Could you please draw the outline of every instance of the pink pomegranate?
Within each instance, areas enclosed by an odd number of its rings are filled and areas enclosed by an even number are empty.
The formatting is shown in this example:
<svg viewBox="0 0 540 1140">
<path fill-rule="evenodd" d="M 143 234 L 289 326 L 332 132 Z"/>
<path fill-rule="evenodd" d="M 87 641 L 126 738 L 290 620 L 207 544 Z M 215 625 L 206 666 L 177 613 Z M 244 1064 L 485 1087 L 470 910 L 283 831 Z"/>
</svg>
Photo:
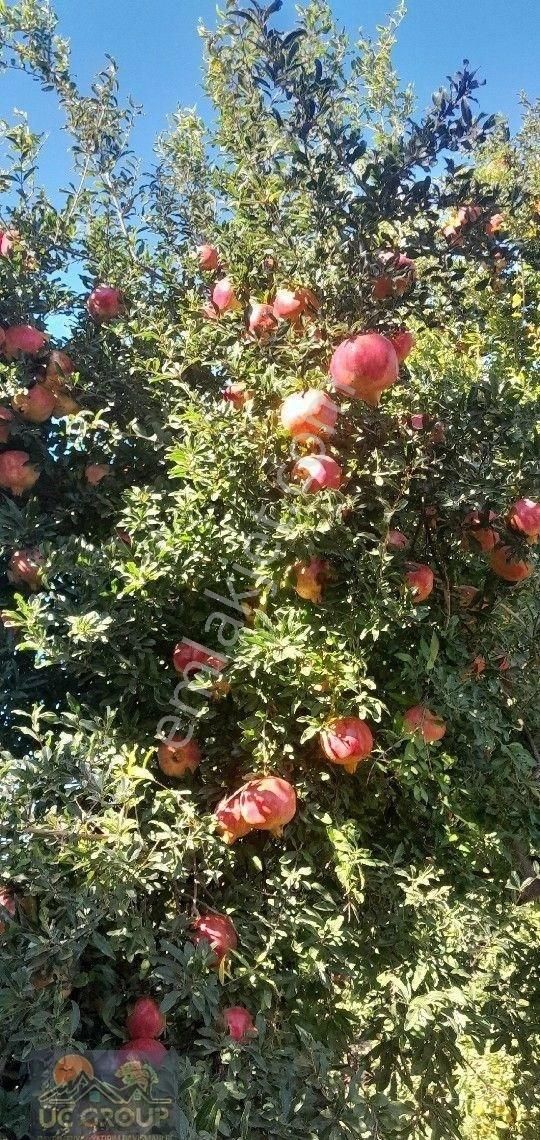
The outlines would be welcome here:
<svg viewBox="0 0 540 1140">
<path fill-rule="evenodd" d="M 190 673 L 194 673 L 199 669 L 206 668 L 216 671 L 220 671 L 225 667 L 227 659 L 219 654 L 215 654 L 207 650 L 202 646 L 186 638 L 175 646 L 173 654 L 173 664 L 177 672 L 182 673 L 189 667 Z"/>
<path fill-rule="evenodd" d="M 431 569 L 424 564 L 410 563 L 405 578 L 406 585 L 413 593 L 415 603 L 423 602 L 432 592 L 434 585 L 434 575 Z"/>
<path fill-rule="evenodd" d="M 165 1018 L 154 999 L 147 997 L 138 997 L 127 1019 L 126 1026 L 130 1039 L 150 1039 L 158 1037 L 162 1034 L 165 1028 Z"/>
<path fill-rule="evenodd" d="M 49 419 L 55 410 L 56 396 L 45 384 L 39 383 L 26 391 L 18 393 L 13 397 L 13 407 L 27 421 L 33 423 L 42 423 Z"/>
<path fill-rule="evenodd" d="M 379 255 L 378 259 L 381 266 L 381 274 L 375 278 L 373 286 L 373 296 L 380 301 L 392 297 L 401 297 L 412 288 L 416 279 L 416 268 L 414 260 L 403 253 L 398 253 L 390 251 L 385 251 Z"/>
<path fill-rule="evenodd" d="M 57 395 L 63 388 L 63 381 L 75 371 L 75 366 L 71 357 L 63 351 L 54 349 L 51 353 L 47 363 L 45 384 L 53 390 Z"/>
<path fill-rule="evenodd" d="M 386 537 L 386 545 L 389 549 L 400 550 L 404 550 L 408 548 L 410 544 L 410 541 L 404 533 L 398 530 L 389 530 Z"/>
<path fill-rule="evenodd" d="M 403 718 L 404 727 L 406 732 L 413 735 L 420 735 L 425 742 L 429 743 L 437 741 L 443 738 L 446 732 L 446 726 L 442 718 L 433 713 L 425 706 L 421 705 L 417 705 L 409 709 L 404 713 Z"/>
<path fill-rule="evenodd" d="M 416 342 L 414 335 L 410 331 L 402 330 L 389 337 L 390 341 L 393 346 L 397 356 L 399 363 L 402 363 L 408 356 L 414 347 Z"/>
<path fill-rule="evenodd" d="M 305 297 L 301 290 L 294 290 L 284 287 L 277 290 L 273 306 L 274 317 L 286 320 L 292 323 L 296 323 L 303 313 L 306 305 Z"/>
<path fill-rule="evenodd" d="M 524 535 L 532 541 L 536 541 L 540 535 L 540 504 L 528 498 L 517 500 L 510 509 L 507 519 L 509 525 L 515 530 Z"/>
<path fill-rule="evenodd" d="M 159 767 L 166 775 L 176 778 L 181 778 L 188 772 L 193 773 L 200 764 L 201 754 L 199 746 L 193 740 L 184 742 L 182 738 L 173 737 L 170 741 L 162 741 L 159 745 L 157 751 Z"/>
<path fill-rule="evenodd" d="M 267 339 L 274 332 L 278 325 L 278 321 L 270 304 L 261 303 L 252 301 L 251 304 L 249 318 L 249 332 L 261 339 Z"/>
<path fill-rule="evenodd" d="M 14 892 L 8 888 L 0 888 L 0 906 L 8 913 L 10 917 L 14 917 L 16 910 L 16 902 Z M 0 917 L 0 936 L 4 933 L 7 927 L 7 923 L 4 919 Z"/>
<path fill-rule="evenodd" d="M 333 720 L 319 733 L 320 744 L 325 757 L 332 763 L 343 767 L 348 773 L 353 774 L 361 761 L 365 760 L 372 751 L 374 742 L 372 733 L 365 721 L 355 717 L 344 717 Z"/>
<path fill-rule="evenodd" d="M 203 244 L 196 247 L 196 252 L 199 268 L 205 271 L 211 271 L 215 270 L 219 267 L 220 261 L 218 250 L 215 246 L 208 244 Z"/>
<path fill-rule="evenodd" d="M 10 409 L 0 405 L 0 443 L 5 443 L 8 441 L 10 432 L 10 424 L 13 418 L 13 414 Z"/>
<path fill-rule="evenodd" d="M 492 236 L 499 232 L 500 230 L 505 228 L 505 216 L 501 213 L 495 213 L 489 217 L 484 227 L 485 232 L 488 236 Z"/>
<path fill-rule="evenodd" d="M 91 317 L 98 323 L 105 323 L 114 319 L 120 314 L 123 304 L 122 294 L 118 289 L 109 285 L 99 285 L 92 291 L 87 300 L 86 307 Z"/>
<path fill-rule="evenodd" d="M 212 302 L 219 313 L 231 312 L 239 309 L 240 305 L 236 296 L 232 282 L 229 277 L 225 277 L 216 282 L 212 294 Z"/>
<path fill-rule="evenodd" d="M 95 487 L 98 484 L 111 473 L 111 468 L 110 464 L 88 464 L 85 469 L 85 477 L 88 484 Z"/>
<path fill-rule="evenodd" d="M 282 404 L 280 415 L 282 425 L 293 437 L 304 438 L 316 436 L 327 436 L 333 434 L 338 415 L 338 408 L 322 390 L 311 389 L 303 393 L 295 393 L 286 398 Z"/>
<path fill-rule="evenodd" d="M 239 382 L 235 382 L 230 384 L 222 391 L 221 396 L 224 401 L 232 403 L 234 407 L 239 410 L 243 408 L 249 400 L 253 399 L 254 395 L 253 391 L 246 388 L 245 384 Z"/>
<path fill-rule="evenodd" d="M 7 328 L 5 331 L 4 344 L 3 344 L 5 355 L 10 359 L 15 357 L 20 354 L 35 355 L 39 354 L 45 346 L 48 339 L 47 334 L 29 325 L 20 325 Z"/>
<path fill-rule="evenodd" d="M 242 1006 L 236 1006 L 223 1009 L 223 1018 L 229 1034 L 232 1039 L 242 1044 L 257 1032 L 252 1016 L 248 1010 Z"/>
<path fill-rule="evenodd" d="M 327 455 L 315 456 L 311 454 L 301 458 L 295 463 L 292 473 L 292 477 L 303 482 L 303 490 L 309 493 L 315 493 L 325 489 L 338 490 L 342 482 L 342 470 L 336 461 Z"/>
<path fill-rule="evenodd" d="M 242 816 L 240 790 L 223 798 L 218 804 L 215 811 L 219 832 L 226 843 L 230 845 L 238 839 L 246 836 L 253 829 Z"/>
<path fill-rule="evenodd" d="M 350 396 L 361 399 L 373 407 L 378 405 L 382 392 L 393 385 L 398 378 L 399 365 L 395 349 L 390 340 L 378 333 L 368 333 L 352 337 L 338 345 L 333 354 L 330 365 L 330 374 L 335 387 Z"/>
<path fill-rule="evenodd" d="M 490 565 L 495 574 L 507 581 L 513 583 L 517 583 L 526 579 L 532 575 L 534 571 L 534 567 L 532 563 L 518 559 L 509 545 L 500 545 L 495 548 L 490 557 Z"/>
<path fill-rule="evenodd" d="M 0 231 L 0 257 L 9 257 L 14 247 L 17 243 L 20 237 L 20 235 L 18 231 L 14 229 L 9 229 Z"/>
<path fill-rule="evenodd" d="M 285 825 L 292 820 L 296 812 L 296 793 L 291 784 L 279 777 L 270 776 L 251 780 L 218 804 L 215 813 L 221 833 L 226 842 L 230 844 L 254 830 L 270 831 L 275 836 L 281 835 Z"/>
<path fill-rule="evenodd" d="M 329 563 L 323 559 L 313 557 L 307 562 L 299 562 L 293 567 L 296 578 L 294 588 L 299 597 L 317 603 L 321 603 L 323 590 L 329 575 Z"/>
<path fill-rule="evenodd" d="M 230 951 L 237 949 L 238 939 L 236 931 L 231 919 L 226 915 L 209 913 L 196 919 L 192 925 L 192 941 L 197 945 L 208 943 L 219 964 Z"/>
<path fill-rule="evenodd" d="M 24 583 L 29 586 L 32 591 L 36 591 L 40 588 L 41 582 L 41 566 L 43 559 L 38 549 L 28 550 L 22 550 L 18 549 L 13 552 L 9 561 L 8 568 L 8 576 L 10 581 L 15 584 Z"/>
<path fill-rule="evenodd" d="M 30 457 L 27 452 L 15 450 L 9 450 L 0 455 L 0 487 L 10 490 L 14 495 L 18 496 L 31 489 L 39 478 L 39 470 L 29 462 Z"/>
<path fill-rule="evenodd" d="M 133 1039 L 123 1044 L 118 1051 L 118 1056 L 122 1064 L 133 1061 L 140 1062 L 146 1062 L 157 1067 L 163 1063 L 167 1056 L 167 1050 L 163 1044 L 154 1038 L 147 1037 Z"/>
</svg>

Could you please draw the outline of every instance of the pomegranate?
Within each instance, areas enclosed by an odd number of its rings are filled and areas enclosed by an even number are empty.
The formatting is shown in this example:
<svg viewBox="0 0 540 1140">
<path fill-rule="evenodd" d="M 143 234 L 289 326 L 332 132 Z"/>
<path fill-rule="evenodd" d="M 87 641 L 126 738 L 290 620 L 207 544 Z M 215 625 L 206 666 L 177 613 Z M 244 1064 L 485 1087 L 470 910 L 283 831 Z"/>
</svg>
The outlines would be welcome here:
<svg viewBox="0 0 540 1140">
<path fill-rule="evenodd" d="M 81 409 L 81 405 L 71 396 L 67 392 L 60 391 L 55 396 L 54 417 L 61 418 L 65 416 L 77 414 Z"/>
<path fill-rule="evenodd" d="M 534 567 L 532 563 L 516 558 L 514 551 L 508 545 L 500 545 L 495 548 L 490 557 L 490 564 L 491 568 L 498 576 L 511 583 L 516 583 L 526 579 L 532 575 L 534 571 Z"/>
<path fill-rule="evenodd" d="M 32 488 L 39 478 L 39 470 L 29 462 L 30 457 L 27 452 L 16 450 L 10 450 L 0 455 L 0 487 L 7 489 L 17 496 Z"/>
<path fill-rule="evenodd" d="M 487 221 L 484 228 L 487 235 L 492 236 L 500 231 L 500 230 L 505 228 L 505 219 L 503 214 L 499 213 L 492 214 Z"/>
<path fill-rule="evenodd" d="M 242 409 L 249 400 L 253 399 L 254 395 L 253 391 L 246 388 L 244 384 L 239 382 L 229 384 L 221 393 L 223 401 L 232 403 L 234 408 L 238 409 Z"/>
<path fill-rule="evenodd" d="M 443 738 L 446 732 L 446 726 L 442 718 L 433 713 L 426 707 L 422 705 L 418 705 L 412 707 L 405 712 L 403 716 L 404 727 L 406 732 L 413 735 L 419 734 L 426 743 L 434 742 Z"/>
<path fill-rule="evenodd" d="M 485 657 L 482 655 L 477 655 L 473 660 L 471 666 L 471 673 L 476 676 L 480 676 L 485 671 L 487 663 Z"/>
<path fill-rule="evenodd" d="M 397 356 L 399 364 L 403 362 L 414 348 L 416 341 L 414 336 L 410 331 L 402 330 L 389 337 L 390 341 L 393 346 Z"/>
<path fill-rule="evenodd" d="M 228 659 L 218 654 L 213 654 L 200 645 L 184 637 L 176 646 L 173 653 L 173 664 L 177 672 L 183 673 L 186 668 L 191 667 L 189 671 L 193 673 L 204 667 L 219 673 L 224 667 Z"/>
<path fill-rule="evenodd" d="M 409 418 L 409 421 L 411 429 L 417 431 L 423 430 L 426 425 L 426 417 L 421 413 L 412 414 Z"/>
<path fill-rule="evenodd" d="M 278 327 L 278 321 L 271 305 L 252 301 L 250 310 L 249 321 L 249 332 L 262 339 L 267 339 L 272 332 Z"/>
<path fill-rule="evenodd" d="M 167 1056 L 167 1050 L 163 1044 L 157 1040 L 151 1037 L 139 1037 L 131 1040 L 123 1044 L 118 1051 L 118 1056 L 122 1063 L 132 1061 L 145 1062 L 157 1067 L 164 1061 Z"/>
<path fill-rule="evenodd" d="M 88 311 L 91 317 L 98 323 L 105 323 L 117 317 L 121 312 L 123 301 L 121 292 L 116 288 L 109 285 L 99 285 L 92 291 L 87 300 L 86 305 Z"/>
<path fill-rule="evenodd" d="M 344 717 L 333 720 L 320 732 L 319 739 L 322 750 L 326 758 L 332 763 L 343 767 L 348 773 L 353 774 L 361 761 L 367 758 L 372 751 L 374 742 L 372 734 L 366 722 L 356 717 Z"/>
<path fill-rule="evenodd" d="M 412 288 L 416 279 L 416 269 L 414 260 L 402 253 L 397 253 L 390 251 L 385 251 L 379 255 L 378 259 L 381 269 L 380 275 L 375 278 L 373 286 L 373 296 L 379 300 L 402 296 Z"/>
<path fill-rule="evenodd" d="M 291 821 L 296 812 L 296 792 L 290 783 L 278 777 L 270 776 L 251 780 L 218 804 L 215 813 L 221 833 L 226 842 L 230 844 L 243 837 L 253 830 L 269 831 L 276 836 L 281 835 L 285 824 Z"/>
<path fill-rule="evenodd" d="M 229 277 L 225 277 L 216 282 L 212 294 L 212 302 L 214 306 L 219 313 L 224 313 L 228 311 L 234 311 L 239 309 L 240 305 L 236 296 L 232 282 Z"/>
<path fill-rule="evenodd" d="M 293 478 L 300 480 L 304 483 L 303 490 L 309 493 L 315 493 L 323 489 L 338 490 L 342 482 L 342 470 L 336 461 L 327 455 L 316 456 L 308 455 L 299 459 L 294 465 L 292 473 Z"/>
<path fill-rule="evenodd" d="M 57 1061 L 53 1070 L 53 1078 L 54 1082 L 58 1087 L 73 1081 L 83 1073 L 91 1080 L 94 1075 L 94 1070 L 90 1061 L 86 1058 L 77 1054 L 66 1054 Z"/>
<path fill-rule="evenodd" d="M 9 257 L 13 248 L 17 243 L 20 237 L 20 235 L 18 231 L 14 229 L 9 229 L 0 231 L 0 257 Z"/>
<path fill-rule="evenodd" d="M 0 888 L 0 908 L 2 908 L 8 913 L 10 917 L 14 917 L 16 910 L 15 894 L 8 888 Z M 0 916 L 0 936 L 5 932 L 7 925 L 6 921 Z"/>
<path fill-rule="evenodd" d="M 218 250 L 215 246 L 208 244 L 203 244 L 196 247 L 196 253 L 200 270 L 212 271 L 217 269 L 220 262 Z"/>
<path fill-rule="evenodd" d="M 480 592 L 478 588 L 472 585 L 467 584 L 456 587 L 456 591 L 458 595 L 458 603 L 461 608 L 468 608 L 480 597 Z"/>
<path fill-rule="evenodd" d="M 398 530 L 389 530 L 386 537 L 386 546 L 391 549 L 400 550 L 404 550 L 408 548 L 410 544 L 410 541 L 404 533 Z"/>
<path fill-rule="evenodd" d="M 14 408 L 23 418 L 32 423 L 42 423 L 49 419 L 55 409 L 56 396 L 45 384 L 39 383 L 26 391 L 18 393 L 13 397 L 12 403 Z"/>
<path fill-rule="evenodd" d="M 241 801 L 239 792 L 236 792 L 220 800 L 215 810 L 215 815 L 218 822 L 218 828 L 222 837 L 226 843 L 230 845 L 238 839 L 246 836 L 252 829 L 243 817 L 241 810 Z"/>
<path fill-rule="evenodd" d="M 219 313 L 217 309 L 210 299 L 203 304 L 202 309 L 202 313 L 204 317 L 208 320 L 217 321 L 219 317 Z"/>
<path fill-rule="evenodd" d="M 430 568 L 424 564 L 411 563 L 408 568 L 405 578 L 406 585 L 413 593 L 415 603 L 423 602 L 432 592 L 434 585 L 434 575 Z"/>
<path fill-rule="evenodd" d="M 282 404 L 280 414 L 281 422 L 286 431 L 294 437 L 305 438 L 316 436 L 325 436 L 333 434 L 338 415 L 338 408 L 323 391 L 311 389 L 303 393 L 293 394 L 286 398 Z"/>
<path fill-rule="evenodd" d="M 465 549 L 478 549 L 485 553 L 491 552 L 498 541 L 498 533 L 488 524 L 496 520 L 497 516 L 493 511 L 486 512 L 470 511 L 463 520 L 463 525 L 466 529 L 461 543 Z"/>
<path fill-rule="evenodd" d="M 45 346 L 48 339 L 47 334 L 29 325 L 20 325 L 7 328 L 5 331 L 4 348 L 5 355 L 10 359 L 15 357 L 22 353 L 30 355 L 37 355 Z"/>
<path fill-rule="evenodd" d="M 210 913 L 196 919 L 192 925 L 193 932 L 192 941 L 197 945 L 208 943 L 219 964 L 230 951 L 237 949 L 238 941 L 237 933 L 231 919 L 226 915 Z"/>
<path fill-rule="evenodd" d="M 138 997 L 126 1021 L 126 1026 L 130 1039 L 144 1039 L 160 1037 L 165 1028 L 165 1019 L 159 1008 L 158 1004 L 151 997 Z"/>
<path fill-rule="evenodd" d="M 85 477 L 88 484 L 95 487 L 98 484 L 111 473 L 111 468 L 109 464 L 90 464 L 85 467 Z"/>
<path fill-rule="evenodd" d="M 13 417 L 11 410 L 3 406 L 0 406 L 0 443 L 5 443 L 8 441 L 10 430 L 10 422 L 12 421 Z"/>
<path fill-rule="evenodd" d="M 329 575 L 329 563 L 323 559 L 313 557 L 307 562 L 297 562 L 293 568 L 296 578 L 294 588 L 299 597 L 319 604 L 322 599 L 322 592 Z"/>
<path fill-rule="evenodd" d="M 532 541 L 536 541 L 540 535 L 540 503 L 537 503 L 531 499 L 520 499 L 511 507 L 507 518 L 508 524 L 514 529 L 525 535 Z"/>
<path fill-rule="evenodd" d="M 242 1006 L 236 1006 L 223 1009 L 223 1018 L 230 1036 L 234 1040 L 240 1043 L 244 1042 L 257 1033 L 252 1016 L 248 1010 Z"/>
<path fill-rule="evenodd" d="M 395 349 L 390 340 L 378 333 L 368 333 L 352 337 L 341 343 L 334 351 L 330 365 L 330 374 L 335 387 L 353 397 L 362 399 L 371 406 L 377 406 L 384 390 L 392 386 L 397 381 L 399 365 Z"/>
<path fill-rule="evenodd" d="M 277 290 L 273 306 L 273 310 L 274 316 L 291 322 L 296 324 L 306 308 L 306 297 L 301 290 L 293 290 L 284 287 Z"/>
<path fill-rule="evenodd" d="M 199 747 L 195 741 L 184 742 L 181 738 L 174 737 L 169 741 L 162 741 L 159 745 L 157 750 L 159 766 L 163 773 L 171 777 L 181 778 L 188 772 L 194 773 L 201 761 L 201 755 Z"/>
<path fill-rule="evenodd" d="M 66 353 L 59 350 L 55 350 L 51 352 L 47 365 L 45 385 L 57 394 L 63 389 L 63 381 L 76 370 L 74 363 L 70 356 Z"/>
<path fill-rule="evenodd" d="M 31 550 L 15 550 L 11 556 L 8 566 L 8 577 L 12 583 L 26 583 L 32 591 L 38 590 L 41 584 L 41 569 L 42 557 L 38 549 Z"/>
</svg>

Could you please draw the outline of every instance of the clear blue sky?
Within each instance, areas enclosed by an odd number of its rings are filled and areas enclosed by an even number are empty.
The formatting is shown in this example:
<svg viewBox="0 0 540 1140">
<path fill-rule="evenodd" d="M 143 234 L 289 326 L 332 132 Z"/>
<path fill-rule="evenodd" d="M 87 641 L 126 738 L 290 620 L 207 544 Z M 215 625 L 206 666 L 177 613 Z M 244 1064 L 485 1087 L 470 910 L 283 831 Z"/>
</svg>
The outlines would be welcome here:
<svg viewBox="0 0 540 1140">
<path fill-rule="evenodd" d="M 215 0 L 55 0 L 51 0 L 60 18 L 61 32 L 72 40 L 75 70 L 80 82 L 86 86 L 108 52 L 120 63 L 123 89 L 144 105 L 145 115 L 137 127 L 136 147 L 147 165 L 151 161 L 152 139 L 165 126 L 167 114 L 178 105 L 198 106 L 203 115 L 209 113 L 199 88 L 201 69 L 201 45 L 196 26 L 200 20 L 212 27 L 215 19 Z M 518 121 L 518 94 L 523 89 L 531 96 L 539 96 L 540 5 L 537 0 L 409 0 L 409 13 L 401 28 L 396 60 L 402 79 L 414 82 L 421 108 L 427 103 L 430 94 L 466 57 L 481 70 L 488 83 L 480 95 L 486 110 L 502 111 L 509 116 L 514 127 Z M 14 106 L 28 110 L 32 127 L 50 134 L 41 161 L 44 178 L 52 191 L 66 176 L 66 137 L 59 132 L 61 120 L 55 110 L 54 95 L 43 95 L 28 79 L 10 74 L 3 76 L 1 115 L 9 119 Z M 334 15 L 354 36 L 359 26 L 370 34 L 392 8 L 392 0 L 333 0 Z M 295 16 L 293 0 L 286 0 L 279 21 L 291 24 Z"/>
</svg>

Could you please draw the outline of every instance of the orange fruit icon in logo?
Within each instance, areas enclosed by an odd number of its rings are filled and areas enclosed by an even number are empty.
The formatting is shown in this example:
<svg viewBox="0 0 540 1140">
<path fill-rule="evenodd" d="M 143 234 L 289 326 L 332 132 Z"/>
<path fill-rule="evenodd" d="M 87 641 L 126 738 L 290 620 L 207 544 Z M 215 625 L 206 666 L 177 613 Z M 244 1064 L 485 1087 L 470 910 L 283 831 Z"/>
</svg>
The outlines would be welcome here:
<svg viewBox="0 0 540 1140">
<path fill-rule="evenodd" d="M 60 1058 L 55 1065 L 53 1072 L 53 1078 L 56 1085 L 61 1085 L 66 1084 L 74 1080 L 83 1072 L 91 1079 L 95 1073 L 90 1062 L 85 1058 L 76 1054 L 67 1054 Z"/>
</svg>

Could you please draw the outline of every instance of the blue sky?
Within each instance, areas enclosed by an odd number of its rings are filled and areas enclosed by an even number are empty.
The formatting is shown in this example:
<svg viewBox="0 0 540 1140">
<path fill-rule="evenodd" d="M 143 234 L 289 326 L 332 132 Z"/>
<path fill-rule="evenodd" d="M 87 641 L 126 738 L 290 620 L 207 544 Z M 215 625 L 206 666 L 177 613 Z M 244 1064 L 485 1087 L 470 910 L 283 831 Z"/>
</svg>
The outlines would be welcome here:
<svg viewBox="0 0 540 1140">
<path fill-rule="evenodd" d="M 215 19 L 215 0 L 55 0 L 51 0 L 60 18 L 61 32 L 72 40 L 74 68 L 82 85 L 87 85 L 108 52 L 120 63 L 123 89 L 144 105 L 145 115 L 136 128 L 135 146 L 147 166 L 151 160 L 153 137 L 165 127 L 167 115 L 177 105 L 197 106 L 203 115 L 209 111 L 200 91 L 201 45 L 197 30 L 199 20 L 211 26 Z M 488 83 L 481 96 L 485 109 L 505 112 L 515 127 L 519 117 L 518 94 L 522 90 L 539 97 L 538 46 L 540 42 L 540 6 L 537 0 L 409 0 L 409 12 L 401 29 L 395 61 L 404 80 L 414 82 L 421 108 L 427 103 L 430 94 L 466 57 L 481 70 Z M 54 95 L 43 95 L 28 79 L 10 73 L 0 77 L 2 85 L 1 116 L 10 119 L 14 106 L 28 111 L 32 128 L 49 133 L 40 160 L 44 178 L 51 191 L 67 179 L 66 136 L 60 132 L 61 120 L 55 108 Z M 333 7 L 337 19 L 354 35 L 360 25 L 370 34 L 392 8 L 391 0 L 334 0 Z M 290 25 L 294 17 L 294 2 L 286 0 L 280 20 Z"/>
</svg>

